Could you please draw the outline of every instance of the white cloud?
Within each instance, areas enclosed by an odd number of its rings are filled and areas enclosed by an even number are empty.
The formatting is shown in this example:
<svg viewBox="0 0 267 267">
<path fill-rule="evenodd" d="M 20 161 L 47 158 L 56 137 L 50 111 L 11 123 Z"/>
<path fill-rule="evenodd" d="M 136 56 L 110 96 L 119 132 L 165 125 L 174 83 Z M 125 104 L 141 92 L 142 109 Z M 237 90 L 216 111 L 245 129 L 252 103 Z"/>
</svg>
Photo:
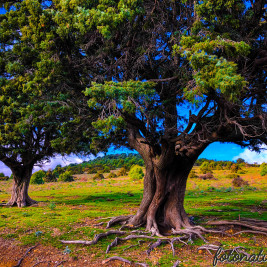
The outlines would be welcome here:
<svg viewBox="0 0 267 267">
<path fill-rule="evenodd" d="M 79 157 L 75 155 L 71 155 L 63 157 L 60 155 L 58 155 L 52 158 L 48 161 L 39 166 L 35 166 L 33 172 L 35 172 L 41 169 L 43 170 L 54 169 L 57 165 L 61 165 L 62 167 L 68 165 L 72 163 L 76 163 L 78 164 L 84 162 L 82 161 L 87 161 L 91 160 L 95 158 L 94 156 L 80 157 Z M 0 163 L 0 172 L 2 172 L 6 175 L 10 176 L 11 174 L 11 170 L 5 165 L 1 162 Z M 97 156 L 103 156 L 103 153 L 101 153 Z"/>
<path fill-rule="evenodd" d="M 87 161 L 91 160 L 95 158 L 94 156 L 80 157 L 79 157 L 75 155 L 71 155 L 63 157 L 60 155 L 58 155 L 52 158 L 48 161 L 44 163 L 40 166 L 35 166 L 33 172 L 37 171 L 41 169 L 43 170 L 54 169 L 57 165 L 61 165 L 62 167 L 68 165 L 72 163 L 77 164 L 84 162 L 82 161 Z"/>
<path fill-rule="evenodd" d="M 252 151 L 247 148 L 241 153 L 237 156 L 234 157 L 233 160 L 237 160 L 239 158 L 243 158 L 247 163 L 251 163 L 252 164 L 256 162 L 256 163 L 260 164 L 264 162 L 267 162 L 267 146 L 265 145 L 264 145 L 260 148 L 262 148 L 261 152 L 259 153 Z"/>
</svg>

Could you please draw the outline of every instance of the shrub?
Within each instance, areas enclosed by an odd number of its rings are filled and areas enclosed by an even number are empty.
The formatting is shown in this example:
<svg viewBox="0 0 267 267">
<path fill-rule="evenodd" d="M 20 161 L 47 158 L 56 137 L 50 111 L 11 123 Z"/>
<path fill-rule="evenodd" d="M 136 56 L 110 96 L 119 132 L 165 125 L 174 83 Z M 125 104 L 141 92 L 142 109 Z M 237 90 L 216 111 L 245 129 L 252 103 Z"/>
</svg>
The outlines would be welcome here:
<svg viewBox="0 0 267 267">
<path fill-rule="evenodd" d="M 33 174 L 31 177 L 30 183 L 33 184 L 44 184 L 44 179 L 43 179 L 45 176 L 46 175 L 44 171 L 40 170 L 34 173 Z"/>
<path fill-rule="evenodd" d="M 144 176 L 143 170 L 141 166 L 137 165 L 136 165 L 132 166 L 132 167 L 129 172 L 129 175 L 132 180 L 141 180 Z"/>
<path fill-rule="evenodd" d="M 209 172 L 203 175 L 199 176 L 200 179 L 207 180 L 217 180 L 211 172 Z"/>
<path fill-rule="evenodd" d="M 265 176 L 267 173 L 267 164 L 266 163 L 262 163 L 261 165 L 261 169 L 260 174 L 261 176 Z"/>
<path fill-rule="evenodd" d="M 123 176 L 127 175 L 127 171 L 125 167 L 122 167 L 117 174 L 117 176 Z"/>
<path fill-rule="evenodd" d="M 45 182 L 56 182 L 57 181 L 56 177 L 53 173 L 51 169 L 49 169 L 46 173 L 45 177 L 43 178 Z"/>
<path fill-rule="evenodd" d="M 198 176 L 194 170 L 190 170 L 192 171 L 190 172 L 188 178 L 190 179 L 194 178 L 198 178 Z"/>
<path fill-rule="evenodd" d="M 104 179 L 104 177 L 102 173 L 100 172 L 98 172 L 94 175 L 93 180 L 100 180 Z"/>
<path fill-rule="evenodd" d="M 107 178 L 116 178 L 117 176 L 114 172 L 110 172 Z"/>
<path fill-rule="evenodd" d="M 240 176 L 237 177 L 232 180 L 232 183 L 235 188 L 236 187 L 247 186 L 249 185 L 248 181 L 243 180 Z"/>
<path fill-rule="evenodd" d="M 72 176 L 70 171 L 67 171 L 59 175 L 58 181 L 63 182 L 70 182 L 74 181 L 74 180 L 73 176 Z"/>
<path fill-rule="evenodd" d="M 0 175 L 0 177 L 5 177 L 4 173 L 1 172 Z"/>
<path fill-rule="evenodd" d="M 202 163 L 200 167 L 200 169 L 201 173 L 205 174 L 209 172 L 212 173 L 212 169 L 210 165 L 209 166 L 209 162 L 206 161 Z"/>
</svg>

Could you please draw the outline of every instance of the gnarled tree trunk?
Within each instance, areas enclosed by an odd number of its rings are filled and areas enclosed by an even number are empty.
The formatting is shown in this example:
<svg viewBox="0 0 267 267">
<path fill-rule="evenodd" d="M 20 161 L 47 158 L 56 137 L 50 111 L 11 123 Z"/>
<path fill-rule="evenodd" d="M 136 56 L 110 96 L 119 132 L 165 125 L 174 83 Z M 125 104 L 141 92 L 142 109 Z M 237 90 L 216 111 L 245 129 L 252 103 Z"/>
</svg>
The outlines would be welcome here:
<svg viewBox="0 0 267 267">
<path fill-rule="evenodd" d="M 157 234 L 173 229 L 177 230 L 185 227 L 190 227 L 191 225 L 190 221 L 184 209 L 184 201 L 187 178 L 195 161 L 187 158 L 175 157 L 170 159 L 170 162 L 164 166 L 159 166 L 154 162 L 158 161 L 152 157 L 150 161 L 146 161 L 146 174 L 144 180 L 144 190 L 142 202 L 135 216 L 130 219 L 129 224 L 137 226 L 138 225 L 146 224 L 146 230 L 150 231 Z"/>
<path fill-rule="evenodd" d="M 29 197 L 28 192 L 29 185 L 31 176 L 32 174 L 33 166 L 23 166 L 25 167 L 16 168 L 12 168 L 12 171 L 14 179 L 13 184 L 12 190 L 11 197 L 7 205 L 13 206 L 17 205 L 19 207 L 29 206 L 37 203 L 38 202 L 34 200 Z"/>
</svg>

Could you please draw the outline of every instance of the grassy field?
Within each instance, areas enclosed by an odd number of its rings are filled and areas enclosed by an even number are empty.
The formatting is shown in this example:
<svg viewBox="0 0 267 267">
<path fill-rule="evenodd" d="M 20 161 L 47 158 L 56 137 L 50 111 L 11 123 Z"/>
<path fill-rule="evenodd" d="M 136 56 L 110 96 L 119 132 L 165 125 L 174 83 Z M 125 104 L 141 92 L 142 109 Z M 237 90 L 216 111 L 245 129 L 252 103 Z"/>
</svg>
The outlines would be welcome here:
<svg viewBox="0 0 267 267">
<path fill-rule="evenodd" d="M 142 196 L 142 181 L 133 181 L 128 177 L 121 177 L 96 181 L 92 181 L 92 174 L 75 175 L 75 181 L 70 183 L 51 183 L 30 186 L 30 196 L 40 202 L 37 206 L 22 208 L 0 207 L 0 266 L 13 266 L 19 258 L 21 258 L 29 246 L 38 245 L 23 261 L 22 266 L 53 266 L 61 261 L 63 266 L 101 266 L 104 259 L 111 256 L 120 256 L 134 261 L 145 262 L 151 266 L 171 266 L 177 259 L 181 261 L 180 266 L 212 266 L 213 257 L 208 252 L 196 250 L 204 241 L 198 240 L 186 246 L 176 243 L 174 248 L 177 255 L 173 256 L 169 245 L 163 245 L 151 252 L 149 256 L 145 252 L 150 242 L 146 241 L 142 245 L 131 248 L 128 246 L 138 244 L 137 240 L 127 241 L 112 249 L 106 256 L 105 251 L 108 244 L 114 240 L 114 235 L 102 240 L 94 246 L 72 245 L 66 246 L 59 240 L 92 240 L 95 234 L 105 231 L 105 225 L 96 225 L 110 217 L 120 215 L 134 214 L 139 206 Z M 185 207 L 188 214 L 193 217 L 195 222 L 202 225 L 212 219 L 224 219 L 255 218 L 267 221 L 267 178 L 259 175 L 259 168 L 251 167 L 245 169 L 245 174 L 239 175 L 245 180 L 249 182 L 249 186 L 242 188 L 234 188 L 231 183 L 232 179 L 225 178 L 231 171 L 223 170 L 213 171 L 217 180 L 203 180 L 196 178 L 188 181 L 185 203 Z M 258 253 L 262 247 L 267 255 L 267 240 L 266 236 L 245 233 L 237 236 L 227 237 L 220 235 L 205 235 L 209 242 L 222 244 L 227 249 L 241 245 L 250 253 Z M 0 202 L 6 202 L 9 198 L 12 181 L 0 181 Z M 116 261 L 105 266 L 127 266 Z M 235 266 L 252 266 L 248 263 L 242 263 Z M 221 263 L 217 266 L 233 266 L 235 265 Z M 195 167 L 196 172 L 199 173 L 199 169 Z M 229 229 L 230 234 L 233 229 Z"/>
</svg>

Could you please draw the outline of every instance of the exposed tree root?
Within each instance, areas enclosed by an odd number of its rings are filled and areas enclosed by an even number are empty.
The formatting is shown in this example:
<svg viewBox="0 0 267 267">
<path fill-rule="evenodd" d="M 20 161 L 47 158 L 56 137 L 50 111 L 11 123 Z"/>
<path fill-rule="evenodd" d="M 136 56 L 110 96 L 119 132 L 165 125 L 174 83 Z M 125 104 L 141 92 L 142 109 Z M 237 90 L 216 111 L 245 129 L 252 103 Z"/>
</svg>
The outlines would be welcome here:
<svg viewBox="0 0 267 267">
<path fill-rule="evenodd" d="M 203 240 L 206 244 L 198 248 L 198 250 L 206 250 L 212 255 L 211 251 L 216 251 L 221 247 L 217 245 L 211 244 L 204 238 L 203 234 L 207 233 L 212 234 L 221 234 L 229 236 L 237 235 L 243 233 L 251 233 L 267 235 L 267 222 L 252 219 L 239 221 L 215 221 L 209 222 L 206 224 L 219 226 L 224 225 L 233 225 L 240 226 L 250 229 L 248 230 L 243 230 L 231 235 L 221 230 L 207 229 L 201 226 L 189 226 L 183 229 L 172 229 L 172 235 L 179 235 L 176 237 L 161 236 L 156 224 L 156 228 L 153 223 L 150 226 L 146 231 L 134 230 L 140 226 L 126 225 L 133 216 L 129 215 L 130 216 L 121 216 L 113 218 L 107 223 L 107 228 L 108 228 L 115 224 L 122 224 L 123 226 L 118 230 L 111 230 L 105 233 L 102 233 L 95 235 L 94 239 L 90 241 L 78 240 L 73 240 L 67 241 L 61 240 L 62 243 L 69 244 L 73 244 L 94 245 L 101 239 L 110 235 L 121 235 L 119 236 L 127 235 L 124 237 L 117 237 L 107 246 L 106 253 L 109 253 L 112 248 L 118 246 L 118 243 L 134 239 L 140 239 L 136 245 L 131 245 L 122 251 L 138 246 L 147 239 L 152 241 L 149 245 L 149 247 L 146 252 L 148 256 L 156 248 L 163 244 L 170 244 L 173 256 L 175 256 L 174 242 L 180 242 L 183 246 L 193 242 L 192 240 L 196 238 Z M 104 264 L 110 261 L 117 260 L 132 264 L 143 266 L 148 266 L 143 263 L 137 263 L 118 257 L 111 257 L 102 262 Z M 249 254 L 242 250 L 242 247 L 237 247 L 233 249 L 223 250 L 226 251 L 231 251 L 249 256 Z M 180 262 L 178 259 L 173 266 L 178 266 Z M 122 231 L 125 229 L 129 229 L 133 231 Z"/>
<path fill-rule="evenodd" d="M 23 260 L 27 255 L 30 251 L 37 247 L 39 245 L 35 245 L 35 246 L 29 248 L 25 253 L 22 258 L 18 261 L 17 265 L 13 266 L 14 267 L 19 267 L 21 264 Z"/>
<path fill-rule="evenodd" d="M 132 215 L 128 215 L 126 216 L 120 216 L 112 218 L 107 224 L 106 228 L 110 228 L 112 226 L 116 224 L 126 224 L 130 218 L 131 219 L 134 216 Z"/>
<path fill-rule="evenodd" d="M 236 233 L 232 234 L 232 236 L 244 233 L 250 233 L 257 234 L 266 235 L 267 237 L 267 233 L 265 232 L 256 231 L 250 230 L 243 230 L 245 231 L 240 231 Z"/>
<path fill-rule="evenodd" d="M 133 262 L 126 259 L 120 257 L 114 256 L 115 257 L 111 257 L 103 261 L 102 262 L 103 265 L 111 261 L 117 260 L 120 261 L 133 265 L 132 264 L 139 266 L 148 267 L 149 265 L 145 263 L 143 263 Z"/>
<path fill-rule="evenodd" d="M 210 251 L 210 250 L 217 251 L 219 248 L 219 246 L 211 244 L 206 244 L 198 248 L 198 251 L 203 250 L 205 250 L 209 252 L 209 254 L 213 255 L 212 254 Z"/>
<path fill-rule="evenodd" d="M 148 256 L 149 254 L 150 256 L 151 251 L 154 250 L 154 249 L 162 244 L 164 244 L 168 243 L 168 240 L 163 240 L 159 239 L 154 243 L 152 243 L 152 244 L 146 252 Z"/>
<path fill-rule="evenodd" d="M 267 222 L 263 221 L 251 220 L 242 220 L 238 221 L 234 220 L 232 221 L 228 221 L 222 220 L 224 221 L 211 221 L 206 224 L 211 225 L 232 225 L 245 227 L 256 231 L 263 232 L 267 233 Z"/>
<path fill-rule="evenodd" d="M 113 234 L 122 235 L 127 234 L 128 233 L 124 231 L 112 230 L 105 233 L 102 233 L 95 235 L 94 239 L 92 241 L 76 240 L 72 240 L 68 241 L 64 240 L 61 240 L 59 241 L 65 244 L 77 244 L 92 245 L 96 244 L 100 238 L 106 237 Z"/>
</svg>

